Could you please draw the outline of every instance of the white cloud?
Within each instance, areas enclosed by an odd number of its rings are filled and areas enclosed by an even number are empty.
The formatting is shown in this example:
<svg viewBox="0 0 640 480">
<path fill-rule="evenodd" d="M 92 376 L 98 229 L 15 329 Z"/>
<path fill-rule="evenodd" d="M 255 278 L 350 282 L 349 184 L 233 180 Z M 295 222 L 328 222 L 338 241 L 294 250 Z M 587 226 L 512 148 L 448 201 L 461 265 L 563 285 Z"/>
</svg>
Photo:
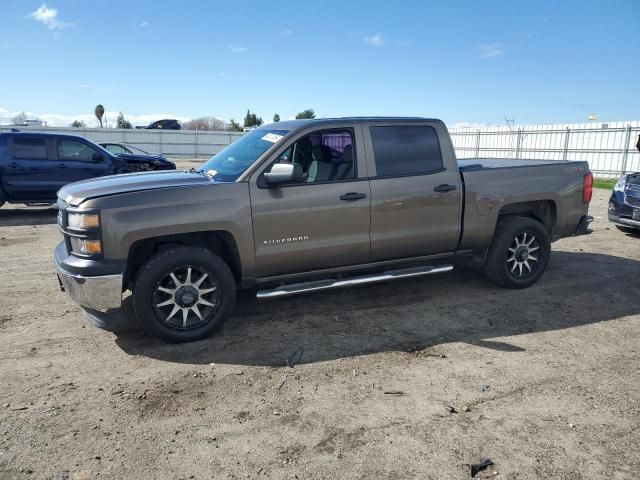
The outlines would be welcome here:
<svg viewBox="0 0 640 480">
<path fill-rule="evenodd" d="M 137 22 L 133 22 L 133 26 L 142 28 L 146 28 L 150 26 L 150 23 L 146 21 L 141 21 L 139 22 L 135 21 Z"/>
<path fill-rule="evenodd" d="M 54 126 L 67 127 L 75 120 L 83 121 L 89 128 L 99 126 L 99 122 L 92 112 L 73 115 L 69 115 L 50 113 L 25 112 L 28 119 L 38 119 L 46 122 L 47 126 Z M 142 114 L 136 115 L 123 112 L 126 119 L 134 125 L 147 125 L 154 121 L 167 118 L 176 119 L 182 122 L 190 120 L 192 118 L 168 113 L 160 113 Z M 13 117 L 20 113 L 19 111 L 13 112 L 0 107 L 0 125 L 5 124 L 10 124 Z M 109 126 L 115 126 L 119 111 L 106 111 L 102 122 Z"/>
<path fill-rule="evenodd" d="M 280 36 L 285 37 L 293 35 L 293 30 L 287 29 L 280 32 Z"/>
<path fill-rule="evenodd" d="M 68 27 L 72 25 L 72 24 L 61 21 L 58 17 L 58 13 L 57 9 L 53 8 L 49 8 L 46 4 L 42 4 L 39 8 L 25 17 L 39 22 L 45 25 L 50 29 L 60 29 Z"/>
<path fill-rule="evenodd" d="M 232 53 L 241 53 L 245 52 L 249 50 L 247 47 L 237 46 L 229 44 L 227 47 Z"/>
<path fill-rule="evenodd" d="M 381 33 L 376 33 L 376 34 L 368 36 L 366 36 L 363 40 L 364 43 L 370 46 L 376 47 L 380 47 L 384 45 L 385 45 L 386 42 Z"/>
<path fill-rule="evenodd" d="M 479 46 L 480 52 L 480 58 L 484 59 L 489 58 L 495 57 L 506 54 L 506 49 L 502 43 L 486 43 Z"/>
</svg>

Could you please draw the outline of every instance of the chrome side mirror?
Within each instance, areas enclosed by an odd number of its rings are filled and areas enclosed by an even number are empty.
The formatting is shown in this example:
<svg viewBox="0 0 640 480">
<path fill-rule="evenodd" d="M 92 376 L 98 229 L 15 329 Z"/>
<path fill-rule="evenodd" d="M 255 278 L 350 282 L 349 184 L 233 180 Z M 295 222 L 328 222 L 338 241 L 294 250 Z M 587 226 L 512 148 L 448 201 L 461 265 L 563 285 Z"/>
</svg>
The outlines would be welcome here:
<svg viewBox="0 0 640 480">
<path fill-rule="evenodd" d="M 270 171 L 264 173 L 264 178 L 267 184 L 271 185 L 275 185 L 287 182 L 300 182 L 304 181 L 302 168 L 299 164 L 287 163 L 277 163 L 272 166 Z"/>
</svg>

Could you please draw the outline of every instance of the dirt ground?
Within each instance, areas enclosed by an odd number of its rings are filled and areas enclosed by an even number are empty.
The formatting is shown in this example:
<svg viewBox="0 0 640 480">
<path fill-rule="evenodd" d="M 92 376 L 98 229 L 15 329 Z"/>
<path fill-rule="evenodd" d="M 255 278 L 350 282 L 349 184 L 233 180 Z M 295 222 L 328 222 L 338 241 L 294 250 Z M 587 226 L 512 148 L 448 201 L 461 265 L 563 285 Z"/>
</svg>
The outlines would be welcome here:
<svg viewBox="0 0 640 480">
<path fill-rule="evenodd" d="M 233 317 L 216 337 L 192 344 L 170 346 L 137 331 L 117 335 L 97 329 L 85 320 L 79 308 L 58 290 L 51 253 L 58 239 L 54 210 L 5 206 L 0 211 L 0 420 L 0 479 L 147 479 L 271 478 L 282 479 L 469 479 L 469 465 L 488 457 L 495 463 L 476 478 L 541 479 L 640 479 L 640 238 L 619 232 L 606 221 L 607 190 L 596 190 L 591 211 L 596 217 L 593 235 L 557 241 L 547 272 L 535 286 L 520 292 L 497 288 L 468 266 L 446 275 L 261 302 L 244 293 Z M 301 363 L 290 369 L 288 357 L 302 348 Z"/>
</svg>

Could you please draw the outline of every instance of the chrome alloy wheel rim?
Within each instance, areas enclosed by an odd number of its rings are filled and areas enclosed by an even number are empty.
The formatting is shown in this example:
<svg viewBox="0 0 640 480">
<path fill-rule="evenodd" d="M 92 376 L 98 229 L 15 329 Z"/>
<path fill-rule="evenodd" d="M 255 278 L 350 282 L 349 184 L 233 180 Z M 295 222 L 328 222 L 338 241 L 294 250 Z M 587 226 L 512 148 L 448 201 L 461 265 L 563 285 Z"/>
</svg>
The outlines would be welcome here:
<svg viewBox="0 0 640 480">
<path fill-rule="evenodd" d="M 220 293 L 218 284 L 212 273 L 198 267 L 184 266 L 175 269 L 167 273 L 155 286 L 152 296 L 152 303 L 156 316 L 167 326 L 174 329 L 183 330 L 196 328 L 208 322 L 216 313 L 220 304 Z"/>
<path fill-rule="evenodd" d="M 540 245 L 535 235 L 525 232 L 517 234 L 508 250 L 507 263 L 510 273 L 517 278 L 524 278 L 530 275 L 534 270 L 539 261 L 538 256 L 538 252 Z"/>
</svg>

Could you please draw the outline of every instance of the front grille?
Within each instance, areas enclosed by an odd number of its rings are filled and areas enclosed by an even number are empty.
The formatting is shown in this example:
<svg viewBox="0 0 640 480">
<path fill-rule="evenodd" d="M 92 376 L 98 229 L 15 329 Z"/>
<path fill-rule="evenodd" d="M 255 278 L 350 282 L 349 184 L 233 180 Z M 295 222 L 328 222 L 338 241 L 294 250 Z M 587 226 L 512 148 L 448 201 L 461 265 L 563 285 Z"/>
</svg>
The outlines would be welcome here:
<svg viewBox="0 0 640 480">
<path fill-rule="evenodd" d="M 66 233 L 67 219 L 67 203 L 60 199 L 59 198 L 57 204 L 58 208 L 57 223 L 60 231 L 63 237 L 67 252 L 71 252 L 70 236 Z"/>
<path fill-rule="evenodd" d="M 632 207 L 639 208 L 640 208 L 640 197 L 638 196 L 632 196 L 628 194 L 625 194 L 625 204 L 626 204 Z"/>
</svg>

